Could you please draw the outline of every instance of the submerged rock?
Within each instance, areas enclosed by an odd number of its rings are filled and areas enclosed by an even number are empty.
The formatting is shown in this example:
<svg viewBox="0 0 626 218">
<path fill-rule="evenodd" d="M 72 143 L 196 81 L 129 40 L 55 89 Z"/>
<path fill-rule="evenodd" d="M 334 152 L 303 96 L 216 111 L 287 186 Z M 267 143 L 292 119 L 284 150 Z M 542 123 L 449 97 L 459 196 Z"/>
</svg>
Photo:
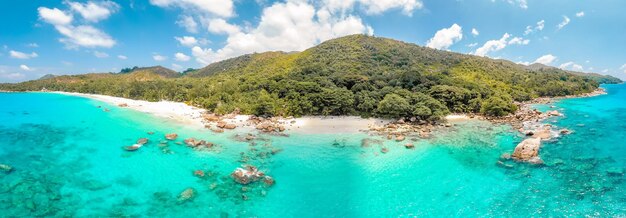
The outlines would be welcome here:
<svg viewBox="0 0 626 218">
<path fill-rule="evenodd" d="M 524 161 L 528 161 L 532 158 L 537 157 L 538 159 L 538 154 L 541 143 L 541 138 L 530 138 L 523 141 L 517 145 L 512 155 L 513 158 L 517 160 Z"/>
<path fill-rule="evenodd" d="M 141 138 L 137 140 L 136 144 L 140 144 L 143 145 L 147 143 L 148 143 L 148 139 L 146 138 Z"/>
<path fill-rule="evenodd" d="M 167 140 L 175 140 L 178 136 L 178 134 L 174 133 L 169 133 L 171 134 L 166 134 L 165 137 Z"/>
<path fill-rule="evenodd" d="M 406 143 L 408 144 L 405 144 L 405 148 L 410 149 L 414 149 L 415 148 L 414 144 L 410 143 Z"/>
<path fill-rule="evenodd" d="M 8 174 L 9 173 L 13 171 L 13 168 L 11 166 L 4 164 L 0 164 L 0 171 Z"/>
<path fill-rule="evenodd" d="M 135 144 L 131 146 L 124 146 L 123 148 L 127 151 L 135 151 L 142 147 L 144 145 L 142 144 Z"/>
<path fill-rule="evenodd" d="M 194 199 L 195 197 L 195 193 L 196 193 L 195 189 L 191 188 L 188 188 L 179 194 L 177 201 L 181 203 L 186 202 Z"/>
</svg>

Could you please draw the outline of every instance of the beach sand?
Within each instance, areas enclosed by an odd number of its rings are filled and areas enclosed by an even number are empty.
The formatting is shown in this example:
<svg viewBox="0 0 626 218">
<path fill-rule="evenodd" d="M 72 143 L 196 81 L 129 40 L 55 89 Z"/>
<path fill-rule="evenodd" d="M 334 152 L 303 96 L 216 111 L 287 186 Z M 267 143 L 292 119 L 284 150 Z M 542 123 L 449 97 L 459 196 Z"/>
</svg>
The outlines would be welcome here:
<svg viewBox="0 0 626 218">
<path fill-rule="evenodd" d="M 126 108 L 164 118 L 199 129 L 205 128 L 205 123 L 201 115 L 206 112 L 206 110 L 178 102 L 164 101 L 152 102 L 95 94 L 90 94 L 63 92 L 52 92 L 55 93 L 83 97 L 100 101 L 117 106 L 121 104 L 127 104 Z M 290 119 L 280 119 L 284 124 L 289 133 L 327 134 L 346 133 L 357 133 L 362 130 L 367 130 L 370 126 L 377 125 L 382 125 L 393 120 L 369 118 L 367 119 L 356 116 L 307 116 L 303 117 Z M 246 125 L 249 115 L 238 115 L 230 119 L 224 119 L 225 122 L 236 124 L 240 130 L 250 130 L 255 127 Z"/>
</svg>

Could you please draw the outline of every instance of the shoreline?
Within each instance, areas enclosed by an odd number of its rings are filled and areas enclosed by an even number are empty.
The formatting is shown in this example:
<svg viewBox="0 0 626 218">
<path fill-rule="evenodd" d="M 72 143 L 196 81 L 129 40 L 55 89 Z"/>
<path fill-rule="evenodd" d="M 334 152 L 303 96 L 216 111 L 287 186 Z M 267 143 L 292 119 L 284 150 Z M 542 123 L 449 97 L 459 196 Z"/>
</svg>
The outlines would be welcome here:
<svg viewBox="0 0 626 218">
<path fill-rule="evenodd" d="M 90 94 L 55 91 L 51 93 L 82 97 L 107 103 L 121 108 L 125 108 L 167 119 L 180 124 L 189 125 L 194 128 L 217 132 L 222 132 L 222 130 L 214 128 L 216 121 L 207 121 L 208 110 L 196 107 L 180 102 L 165 101 L 151 102 L 97 94 Z M 364 118 L 356 116 L 304 116 L 297 118 L 285 118 L 279 117 L 271 119 L 273 123 L 283 126 L 289 133 L 312 134 L 324 134 L 372 132 L 386 133 L 375 130 L 397 122 L 397 120 L 377 118 Z M 541 97 L 525 102 L 518 103 L 519 108 L 517 112 L 504 117 L 488 117 L 476 114 L 460 113 L 448 115 L 442 119 L 441 125 L 428 125 L 431 131 L 433 126 L 444 126 L 458 122 L 477 120 L 485 120 L 495 124 L 507 124 L 523 132 L 525 128 L 541 123 L 548 116 L 544 113 L 538 113 L 532 106 L 538 104 L 548 104 L 562 99 L 592 97 L 608 93 L 602 87 L 592 92 L 573 96 L 549 97 Z M 255 126 L 250 121 L 256 117 L 249 115 L 230 114 L 221 117 L 221 121 L 232 124 L 239 130 L 254 130 Z M 418 128 L 420 125 L 412 125 Z"/>
</svg>

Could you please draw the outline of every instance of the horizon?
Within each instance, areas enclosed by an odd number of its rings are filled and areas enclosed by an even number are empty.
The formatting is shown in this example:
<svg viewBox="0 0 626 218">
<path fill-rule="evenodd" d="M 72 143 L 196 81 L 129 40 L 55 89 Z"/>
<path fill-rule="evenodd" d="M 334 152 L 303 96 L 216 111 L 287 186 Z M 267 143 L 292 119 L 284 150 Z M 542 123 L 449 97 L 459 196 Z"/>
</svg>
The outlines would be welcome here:
<svg viewBox="0 0 626 218">
<path fill-rule="evenodd" d="M 230 0 L 221 0 L 219 4 L 207 4 L 200 1 L 145 0 L 137 1 L 65 1 L 48 2 L 18 2 L 1 8 L 5 18 L 0 21 L 0 27 L 11 34 L 0 35 L 0 42 L 3 47 L 0 51 L 0 83 L 10 83 L 36 79 L 48 74 L 67 75 L 101 72 L 119 72 L 122 68 L 160 66 L 180 72 L 188 68 L 201 68 L 215 62 L 246 54 L 273 51 L 301 51 L 327 40 L 353 34 L 363 34 L 399 40 L 407 43 L 460 53 L 507 60 L 524 65 L 539 63 L 567 70 L 598 73 L 626 79 L 626 62 L 622 52 L 626 47 L 621 41 L 621 36 L 626 35 L 626 29 L 614 28 L 608 24 L 617 18 L 624 17 L 617 9 L 626 7 L 626 2 L 610 1 L 606 4 L 560 1 L 545 2 L 518 0 L 514 1 L 482 0 L 477 2 L 413 0 L 398 2 L 373 3 L 365 1 L 338 2 L 334 1 L 266 1 L 238 2 Z M 475 11 L 483 12 L 477 17 Z"/>
</svg>

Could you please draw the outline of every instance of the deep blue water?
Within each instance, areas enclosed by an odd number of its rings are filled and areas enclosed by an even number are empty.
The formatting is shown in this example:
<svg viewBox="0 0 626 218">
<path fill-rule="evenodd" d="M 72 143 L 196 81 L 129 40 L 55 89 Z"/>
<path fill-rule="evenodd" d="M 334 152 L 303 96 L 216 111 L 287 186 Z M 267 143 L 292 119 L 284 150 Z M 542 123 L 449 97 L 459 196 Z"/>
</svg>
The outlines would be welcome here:
<svg viewBox="0 0 626 218">
<path fill-rule="evenodd" d="M 399 143 L 384 140 L 382 145 L 374 143 L 368 147 L 360 146 L 363 139 L 381 139 L 363 134 L 293 134 L 283 137 L 261 135 L 254 145 L 236 140 L 237 131 L 220 134 L 184 126 L 175 122 L 84 98 L 45 93 L 0 93 L 0 164 L 11 165 L 15 169 L 9 173 L 0 172 L 0 217 L 46 216 L 106 217 L 117 216 L 158 217 L 220 216 L 229 217 L 473 217 L 585 216 L 598 217 L 626 216 L 626 186 L 624 182 L 626 161 L 626 85 L 606 85 L 609 95 L 587 98 L 561 100 L 554 104 L 566 116 L 545 121 L 562 128 L 568 128 L 575 133 L 544 143 L 540 154 L 546 165 L 540 166 L 509 162 L 507 167 L 496 164 L 501 154 L 509 152 L 524 138 L 507 125 L 497 126 L 481 121 L 462 122 L 451 128 L 441 130 L 431 139 L 420 139 L 415 142 L 416 149 L 408 150 Z M 245 163 L 255 165 L 275 179 L 277 183 L 270 187 L 257 183 L 243 187 L 229 177 L 230 172 Z M 196 150 L 171 142 L 161 145 L 164 134 L 171 132 L 179 133 L 179 142 L 188 137 L 196 137 L 215 143 L 216 147 L 209 150 Z M 148 137 L 151 141 L 137 152 L 126 152 L 120 147 L 133 144 L 140 137 Z M 178 194 L 187 188 L 195 188 L 197 197 L 190 201 L 178 201 Z M 207 176 L 199 178 L 192 174 L 196 170 L 203 170 Z M 389 148 L 388 154 L 379 153 L 382 146 Z"/>
</svg>

